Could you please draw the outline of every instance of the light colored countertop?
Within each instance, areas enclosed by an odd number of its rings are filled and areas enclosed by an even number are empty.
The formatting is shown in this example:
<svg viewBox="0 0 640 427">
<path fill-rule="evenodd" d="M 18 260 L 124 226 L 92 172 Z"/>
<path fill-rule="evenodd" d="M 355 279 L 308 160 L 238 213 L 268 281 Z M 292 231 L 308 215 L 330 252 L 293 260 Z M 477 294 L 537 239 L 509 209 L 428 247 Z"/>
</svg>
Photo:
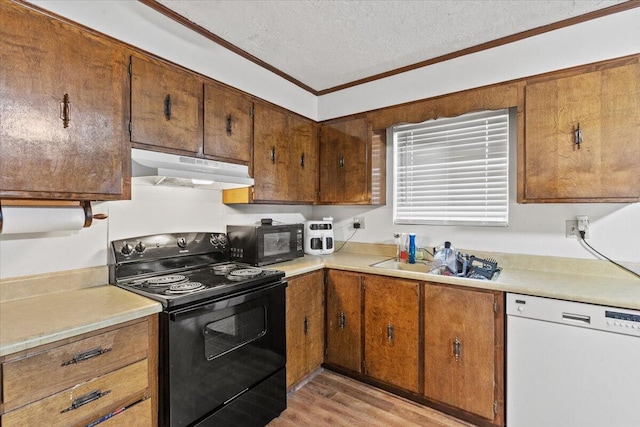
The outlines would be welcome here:
<svg viewBox="0 0 640 427">
<path fill-rule="evenodd" d="M 21 294 L 15 299 L 8 298 L 9 294 L 17 295 L 10 287 L 16 287 L 14 281 L 4 281 L 0 287 L 0 291 L 6 296 L 0 303 L 0 357 L 60 340 L 157 313 L 161 311 L 161 304 L 109 284 L 101 285 L 81 286 L 56 292 L 51 292 L 29 296 Z M 31 286 L 26 283 L 21 283 L 20 289 Z M 42 277 L 35 280 L 42 282 Z"/>
<path fill-rule="evenodd" d="M 106 285 L 109 276 L 105 266 L 88 269 L 30 277 L 0 280 L 0 357 L 17 352 L 157 313 L 163 309 L 159 303 L 111 285 Z M 497 280 L 489 281 L 434 275 L 410 271 L 377 268 L 370 265 L 390 258 L 388 248 L 356 247 L 357 251 L 336 253 L 323 256 L 308 256 L 268 267 L 285 271 L 287 278 L 325 268 L 396 277 L 477 288 L 488 289 L 640 310 L 640 280 L 602 261 L 581 260 L 493 253 L 477 253 L 478 256 L 496 258 L 503 269 Z"/>
<path fill-rule="evenodd" d="M 310 256 L 270 266 L 285 271 L 287 277 L 291 277 L 322 268 L 326 268 L 397 277 L 476 288 L 487 289 L 590 303 L 614 307 L 640 310 L 640 279 L 600 261 L 565 259 L 546 257 L 518 257 L 506 254 L 491 254 L 504 269 L 495 281 L 487 281 L 429 274 L 403 270 L 394 270 L 374 267 L 370 265 L 391 257 L 378 254 L 368 255 L 346 252 L 320 256 Z M 545 271 L 540 270 L 541 265 L 546 267 Z"/>
</svg>

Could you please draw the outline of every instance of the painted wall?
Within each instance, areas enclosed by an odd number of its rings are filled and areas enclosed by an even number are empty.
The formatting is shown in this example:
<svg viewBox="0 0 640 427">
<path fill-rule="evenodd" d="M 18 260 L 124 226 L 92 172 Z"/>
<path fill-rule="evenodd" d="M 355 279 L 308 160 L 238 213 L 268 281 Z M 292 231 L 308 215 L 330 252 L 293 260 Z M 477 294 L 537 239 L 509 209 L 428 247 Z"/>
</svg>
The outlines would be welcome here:
<svg viewBox="0 0 640 427">
<path fill-rule="evenodd" d="M 92 203 L 93 213 L 107 213 L 108 220 L 95 221 L 91 227 L 78 231 L 6 235 L 0 234 L 0 278 L 14 277 L 97 266 L 107 265 L 109 257 L 109 241 L 144 235 L 171 232 L 226 232 L 226 224 L 250 224 L 267 217 L 285 223 L 304 222 L 306 217 L 312 217 L 310 206 L 252 206 L 229 207 L 221 204 L 221 191 L 157 186 L 137 183 L 132 186 L 132 200 Z"/>
</svg>

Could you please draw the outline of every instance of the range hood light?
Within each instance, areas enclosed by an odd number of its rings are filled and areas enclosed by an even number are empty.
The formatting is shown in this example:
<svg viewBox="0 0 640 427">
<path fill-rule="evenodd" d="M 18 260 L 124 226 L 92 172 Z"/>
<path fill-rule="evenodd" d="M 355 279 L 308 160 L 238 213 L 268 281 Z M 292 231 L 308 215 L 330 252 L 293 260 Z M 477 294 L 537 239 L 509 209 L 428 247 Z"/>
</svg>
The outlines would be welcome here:
<svg viewBox="0 0 640 427">
<path fill-rule="evenodd" d="M 192 184 L 197 185 L 210 185 L 214 183 L 216 181 L 211 180 L 193 179 L 191 179 Z"/>
</svg>

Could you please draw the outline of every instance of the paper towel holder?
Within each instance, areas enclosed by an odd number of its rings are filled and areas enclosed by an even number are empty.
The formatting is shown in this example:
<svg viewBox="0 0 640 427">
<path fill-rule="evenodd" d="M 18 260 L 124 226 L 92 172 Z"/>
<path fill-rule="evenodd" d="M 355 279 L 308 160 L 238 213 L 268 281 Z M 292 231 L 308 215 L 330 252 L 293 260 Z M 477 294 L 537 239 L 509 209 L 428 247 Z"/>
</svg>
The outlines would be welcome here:
<svg viewBox="0 0 640 427">
<path fill-rule="evenodd" d="M 0 234 L 3 230 L 4 217 L 2 211 L 2 206 L 27 207 L 32 207 L 36 208 L 41 207 L 72 207 L 77 206 L 82 208 L 84 212 L 84 223 L 83 228 L 90 227 L 94 219 L 99 220 L 103 220 L 109 217 L 105 214 L 93 214 L 90 201 L 78 201 L 56 200 L 45 200 L 23 199 L 0 199 Z"/>
</svg>

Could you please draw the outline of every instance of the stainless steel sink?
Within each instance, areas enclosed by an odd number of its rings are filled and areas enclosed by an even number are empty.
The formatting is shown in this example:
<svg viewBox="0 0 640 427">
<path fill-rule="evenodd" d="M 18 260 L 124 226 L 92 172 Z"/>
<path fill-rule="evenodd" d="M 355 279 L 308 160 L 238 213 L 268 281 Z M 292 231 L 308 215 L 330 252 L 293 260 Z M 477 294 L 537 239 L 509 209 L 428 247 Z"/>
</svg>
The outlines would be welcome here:
<svg viewBox="0 0 640 427">
<path fill-rule="evenodd" d="M 431 263 L 423 261 L 418 261 L 414 264 L 405 263 L 396 261 L 395 258 L 387 260 L 372 264 L 371 263 L 371 267 L 395 270 L 411 271 L 416 272 L 434 274 L 430 273 L 431 267 Z"/>
<path fill-rule="evenodd" d="M 394 257 L 387 260 L 382 261 L 369 265 L 372 267 L 391 270 L 408 271 L 433 275 L 440 275 L 437 269 L 432 271 L 431 262 L 425 261 L 418 261 L 414 264 L 405 263 L 396 261 Z M 499 277 L 501 269 L 499 268 L 494 274 L 491 281 L 495 281 Z"/>
</svg>

